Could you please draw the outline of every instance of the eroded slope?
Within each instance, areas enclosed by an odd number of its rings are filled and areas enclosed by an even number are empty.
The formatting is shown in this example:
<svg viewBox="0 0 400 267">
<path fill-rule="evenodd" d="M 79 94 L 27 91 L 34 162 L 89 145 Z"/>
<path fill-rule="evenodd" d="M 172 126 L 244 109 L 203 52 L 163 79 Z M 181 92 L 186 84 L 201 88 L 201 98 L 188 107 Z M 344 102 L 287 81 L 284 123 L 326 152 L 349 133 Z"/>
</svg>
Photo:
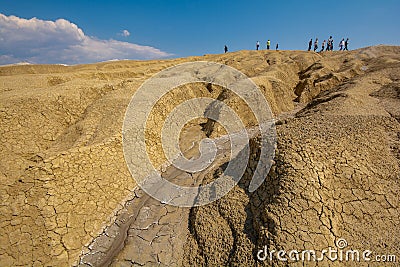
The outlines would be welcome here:
<svg viewBox="0 0 400 267">
<path fill-rule="evenodd" d="M 128 171 L 122 153 L 121 130 L 124 113 L 132 95 L 145 80 L 164 68 L 186 61 L 207 60 L 226 64 L 238 69 L 253 79 L 267 98 L 274 113 L 282 118 L 278 124 L 278 147 L 275 165 L 265 183 L 253 195 L 245 191 L 254 163 L 257 159 L 257 140 L 252 141 L 253 156 L 243 181 L 224 198 L 209 206 L 187 210 L 189 237 L 180 244 L 186 255 L 174 262 L 216 265 L 237 264 L 256 264 L 254 252 L 266 245 L 270 248 L 300 249 L 309 248 L 320 249 L 333 244 L 337 238 L 343 237 L 354 247 L 375 247 L 377 253 L 382 249 L 398 255 L 399 201 L 399 124 L 398 119 L 399 47 L 373 47 L 351 52 L 321 54 L 291 51 L 249 51 L 172 60 L 136 62 L 126 61 L 69 67 L 45 65 L 41 66 L 16 66 L 0 68 L 1 114 L 1 170 L 0 265 L 76 265 L 89 244 L 102 233 L 106 226 L 112 226 L 126 200 L 134 198 L 135 184 Z M 154 123 L 162 122 L 163 110 L 171 109 L 187 96 L 219 98 L 221 89 L 210 92 L 205 84 L 186 88 L 190 92 L 178 93 L 154 110 Z M 225 133 L 222 129 L 212 124 L 207 129 L 194 124 L 196 139 L 206 136 L 214 137 Z M 222 100 L 234 108 L 246 122 L 247 112 L 240 108 L 241 102 L 231 94 Z M 206 176 L 204 182 L 218 176 L 218 170 Z M 154 159 L 162 158 L 158 149 L 151 151 Z M 149 142 L 160 144 L 159 137 L 151 136 Z M 185 134 L 183 138 L 192 138 L 192 134 Z M 182 140 L 189 145 L 190 140 Z"/>
</svg>

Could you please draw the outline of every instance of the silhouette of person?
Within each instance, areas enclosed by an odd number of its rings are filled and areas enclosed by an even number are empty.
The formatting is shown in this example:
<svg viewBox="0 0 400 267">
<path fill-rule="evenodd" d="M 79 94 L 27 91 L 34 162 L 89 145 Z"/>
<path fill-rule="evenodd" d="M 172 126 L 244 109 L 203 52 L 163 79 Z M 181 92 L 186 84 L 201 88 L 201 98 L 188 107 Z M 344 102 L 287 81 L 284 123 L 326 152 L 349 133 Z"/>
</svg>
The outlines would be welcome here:
<svg viewBox="0 0 400 267">
<path fill-rule="evenodd" d="M 318 39 L 317 37 L 314 43 L 314 53 L 318 48 Z"/>
<path fill-rule="evenodd" d="M 260 50 L 259 49 L 260 44 L 258 40 L 256 43 L 256 50 Z"/>
<path fill-rule="evenodd" d="M 330 38 L 328 40 L 328 47 L 326 48 L 329 48 L 328 51 L 333 51 L 334 47 L 334 41 L 332 36 L 330 36 Z"/>
<path fill-rule="evenodd" d="M 227 53 L 228 52 L 228 48 L 226 44 L 224 47 L 224 52 Z"/>
<path fill-rule="evenodd" d="M 312 44 L 312 42 L 313 44 L 312 39 L 310 39 L 308 47 L 308 51 L 311 51 Z"/>
<path fill-rule="evenodd" d="M 325 39 L 322 43 L 322 50 L 321 48 L 320 52 L 323 52 L 325 48 L 326 42 L 326 41 Z"/>
<path fill-rule="evenodd" d="M 331 38 L 329 38 L 327 44 L 326 51 L 329 51 L 330 50 L 331 42 Z"/>
<path fill-rule="evenodd" d="M 271 41 L 268 39 L 267 44 L 267 50 L 271 49 L 270 48 Z"/>
<path fill-rule="evenodd" d="M 338 50 L 342 51 L 344 48 L 345 42 L 343 37 L 339 44 L 339 48 L 341 48 Z"/>
<path fill-rule="evenodd" d="M 279 48 L 279 44 L 277 42 L 276 46 L 276 50 L 277 52 Z"/>
<path fill-rule="evenodd" d="M 344 50 L 347 50 L 348 52 L 348 48 L 349 38 L 347 38 L 345 42 Z"/>
</svg>

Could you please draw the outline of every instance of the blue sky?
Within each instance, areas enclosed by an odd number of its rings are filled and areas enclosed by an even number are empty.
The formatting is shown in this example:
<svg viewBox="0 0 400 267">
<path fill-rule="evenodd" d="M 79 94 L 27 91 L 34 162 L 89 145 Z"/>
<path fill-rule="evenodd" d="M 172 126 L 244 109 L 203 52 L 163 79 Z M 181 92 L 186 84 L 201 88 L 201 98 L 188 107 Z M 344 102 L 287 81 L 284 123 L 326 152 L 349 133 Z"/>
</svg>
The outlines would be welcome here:
<svg viewBox="0 0 400 267">
<path fill-rule="evenodd" d="M 281 49 L 306 49 L 309 38 L 327 39 L 330 34 L 334 36 L 336 46 L 342 37 L 350 37 L 350 49 L 379 44 L 389 44 L 400 45 L 400 1 L 396 0 L 373 1 L 369 0 L 325 1 L 278 1 L 241 1 L 237 0 L 229 1 L 208 0 L 190 1 L 177 0 L 95 1 L 76 0 L 64 1 L 36 1 L 0 0 L 0 14 L 25 19 L 35 18 L 45 21 L 53 21 L 63 19 L 74 24 L 83 31 L 85 36 L 91 38 L 88 43 L 103 41 L 103 49 L 110 47 L 105 42 L 111 40 L 120 41 L 112 44 L 113 50 L 124 46 L 125 42 L 158 49 L 148 51 L 148 56 L 133 53 L 134 47 L 122 53 L 111 54 L 107 57 L 120 56 L 143 58 L 178 57 L 216 53 L 221 53 L 225 44 L 233 51 L 245 49 L 254 49 L 257 39 L 261 42 L 263 49 L 267 39 L 271 39 L 273 48 L 278 41 Z M 7 55 L 12 52 L 15 60 L 24 60 L 17 52 L 13 53 L 12 49 L 0 45 L 0 54 Z M 10 34 L 18 35 L 16 27 L 6 33 L 0 31 L 0 38 L 9 39 Z M 100 55 L 93 55 L 85 61 L 94 61 L 103 59 Z M 31 61 L 46 62 L 38 53 Z M 54 63 L 64 58 L 59 56 L 54 62 L 48 58 L 47 62 Z M 120 33 L 125 29 L 130 33 L 129 37 Z M 26 43 L 35 42 L 34 36 L 27 39 Z M 15 43 L 9 42 L 11 47 L 16 47 Z M 29 35 L 27 30 L 24 36 Z"/>
</svg>

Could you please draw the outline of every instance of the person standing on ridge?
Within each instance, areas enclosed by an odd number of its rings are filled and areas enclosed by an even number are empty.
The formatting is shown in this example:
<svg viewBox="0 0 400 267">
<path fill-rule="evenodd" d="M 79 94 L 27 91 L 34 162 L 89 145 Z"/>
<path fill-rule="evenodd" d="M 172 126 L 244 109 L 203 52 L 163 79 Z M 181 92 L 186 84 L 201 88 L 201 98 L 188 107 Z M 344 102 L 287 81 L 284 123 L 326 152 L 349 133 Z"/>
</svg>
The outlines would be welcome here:
<svg viewBox="0 0 400 267">
<path fill-rule="evenodd" d="M 317 37 L 314 43 L 314 51 L 315 53 L 318 48 L 318 39 Z"/>
<path fill-rule="evenodd" d="M 332 39 L 332 37 L 331 35 L 327 42 L 327 44 L 326 51 L 330 51 Z"/>
<path fill-rule="evenodd" d="M 267 50 L 271 49 L 270 48 L 271 42 L 268 38 L 267 45 Z"/>
<path fill-rule="evenodd" d="M 259 49 L 260 44 L 258 40 L 256 43 L 256 50 L 260 50 Z"/>
<path fill-rule="evenodd" d="M 348 47 L 349 39 L 348 37 L 345 42 L 345 45 L 344 50 L 348 51 Z"/>
<path fill-rule="evenodd" d="M 334 43 L 333 37 L 331 35 L 328 41 L 329 45 L 328 44 L 329 50 L 329 51 L 333 51 L 334 47 L 333 43 Z"/>
<path fill-rule="evenodd" d="M 311 51 L 312 44 L 312 42 L 313 44 L 312 39 L 310 39 L 308 47 L 308 51 Z"/>
<path fill-rule="evenodd" d="M 345 42 L 343 37 L 339 44 L 339 49 L 340 47 L 339 51 L 342 51 L 344 48 Z"/>
<path fill-rule="evenodd" d="M 227 53 L 228 52 L 228 48 L 226 44 L 224 47 L 224 52 Z"/>
<path fill-rule="evenodd" d="M 323 52 L 325 48 L 326 42 L 326 40 L 324 40 L 322 44 L 322 50 L 321 48 L 320 52 Z"/>
<path fill-rule="evenodd" d="M 279 44 L 277 42 L 276 46 L 276 50 L 277 52 L 279 48 Z"/>
</svg>

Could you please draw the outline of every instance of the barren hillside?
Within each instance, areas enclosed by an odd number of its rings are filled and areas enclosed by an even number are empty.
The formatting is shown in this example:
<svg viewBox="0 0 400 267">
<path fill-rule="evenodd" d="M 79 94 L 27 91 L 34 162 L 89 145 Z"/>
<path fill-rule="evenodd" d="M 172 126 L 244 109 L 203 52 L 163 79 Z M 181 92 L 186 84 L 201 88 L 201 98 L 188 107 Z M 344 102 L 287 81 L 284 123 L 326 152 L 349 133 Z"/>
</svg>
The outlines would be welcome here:
<svg viewBox="0 0 400 267">
<path fill-rule="evenodd" d="M 378 46 L 346 52 L 258 51 L 241 51 L 227 54 L 158 61 L 121 61 L 75 66 L 48 65 L 0 66 L 0 132 L 2 141 L 0 145 L 0 195 L 1 199 L 0 222 L 0 265 L 95 266 L 111 264 L 115 266 L 145 265 L 272 266 L 280 265 L 301 266 L 354 266 L 354 262 L 322 261 L 288 263 L 277 259 L 261 261 L 256 257 L 259 250 L 321 250 L 334 246 L 339 239 L 346 239 L 349 248 L 372 251 L 376 254 L 397 255 L 397 265 L 400 260 L 400 47 Z M 250 141 L 251 154 L 246 171 L 239 184 L 223 198 L 206 206 L 191 208 L 178 208 L 161 203 L 149 197 L 138 188 L 126 165 L 123 152 L 121 132 L 126 109 L 132 96 L 143 82 L 165 68 L 190 61 L 213 61 L 236 68 L 252 79 L 260 87 L 276 118 L 277 146 L 274 163 L 263 185 L 251 194 L 247 189 L 260 153 L 260 141 L 256 136 Z M 239 115 L 247 127 L 255 126 L 254 117 L 240 98 L 218 86 L 210 88 L 208 84 L 192 84 L 177 88 L 160 100 L 154 108 L 148 123 L 150 129 L 146 132 L 149 156 L 157 164 L 165 163 L 160 136 L 162 123 L 175 106 L 191 98 L 207 97 L 223 101 Z M 194 152 L 189 149 L 192 143 L 206 137 L 214 138 L 226 134 L 221 125 L 200 119 L 190 122 L 180 134 L 181 147 L 189 154 Z M 223 173 L 227 162 L 222 159 L 206 171 L 194 177 L 173 168 L 163 170 L 164 176 L 183 181 L 194 179 L 204 185 Z"/>
</svg>

